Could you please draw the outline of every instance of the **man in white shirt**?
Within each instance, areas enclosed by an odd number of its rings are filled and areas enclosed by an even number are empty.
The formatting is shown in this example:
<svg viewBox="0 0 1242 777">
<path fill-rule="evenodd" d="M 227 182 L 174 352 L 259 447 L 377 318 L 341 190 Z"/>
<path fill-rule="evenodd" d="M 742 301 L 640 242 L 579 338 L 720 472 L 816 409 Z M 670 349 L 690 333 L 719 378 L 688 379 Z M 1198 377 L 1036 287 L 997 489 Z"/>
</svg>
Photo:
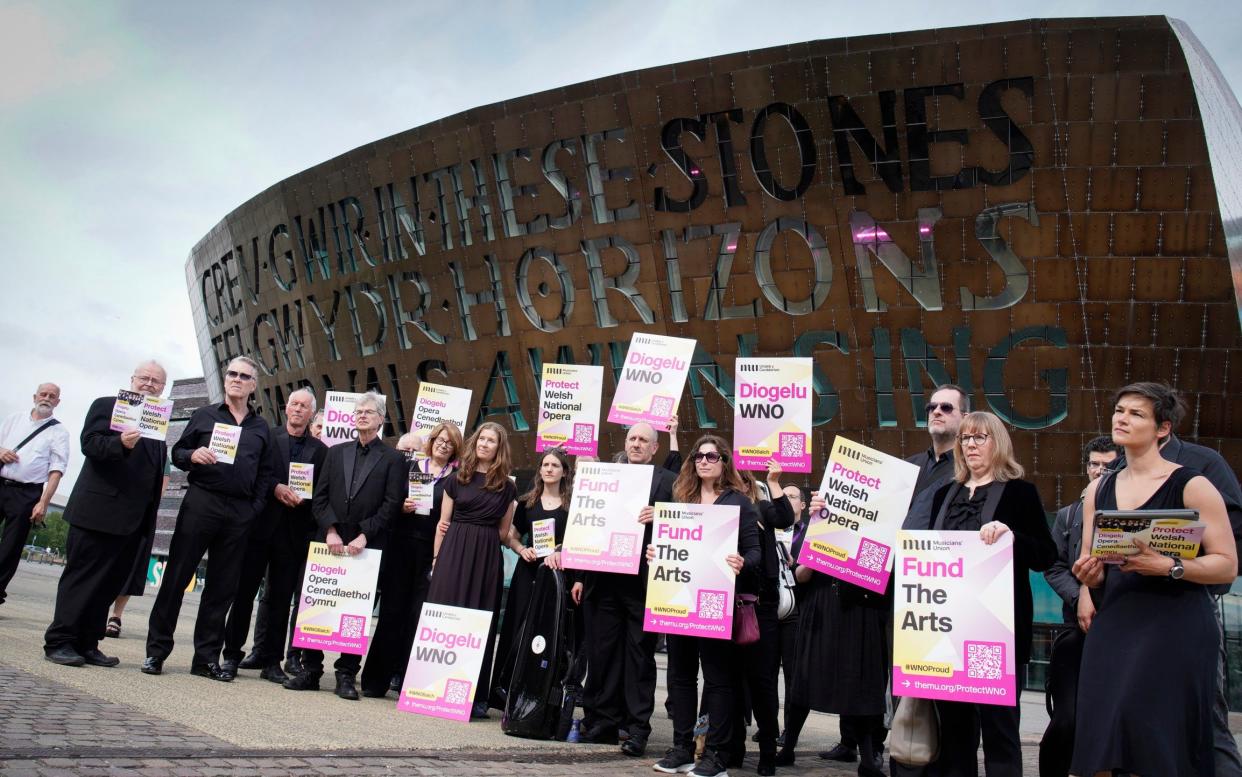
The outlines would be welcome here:
<svg viewBox="0 0 1242 777">
<path fill-rule="evenodd" d="M 5 419 L 0 431 L 0 526 L 0 604 L 4 603 L 8 583 L 16 572 L 21 552 L 32 525 L 42 525 L 47 508 L 67 467 L 69 452 L 69 434 L 52 415 L 60 400 L 60 388 L 51 382 L 40 384 L 33 398 L 33 410 L 18 412 Z"/>
</svg>

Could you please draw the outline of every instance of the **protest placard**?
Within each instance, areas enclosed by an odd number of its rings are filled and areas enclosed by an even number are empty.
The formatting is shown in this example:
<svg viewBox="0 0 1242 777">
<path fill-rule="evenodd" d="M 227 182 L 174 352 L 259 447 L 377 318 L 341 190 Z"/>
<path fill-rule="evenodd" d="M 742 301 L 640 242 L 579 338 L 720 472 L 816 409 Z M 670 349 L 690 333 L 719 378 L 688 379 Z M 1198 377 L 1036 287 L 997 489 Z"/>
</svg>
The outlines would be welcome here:
<svg viewBox="0 0 1242 777">
<path fill-rule="evenodd" d="M 216 422 L 213 427 L 212 435 L 207 448 L 215 454 L 217 463 L 232 464 L 235 460 L 242 430 L 239 426 Z"/>
<path fill-rule="evenodd" d="M 493 612 L 424 602 L 406 670 L 398 705 L 399 710 L 435 717 L 468 722 L 475 693 L 475 684 L 480 673 Z"/>
<path fill-rule="evenodd" d="M 314 465 L 310 463 L 290 462 L 287 485 L 293 492 L 304 500 L 313 499 L 314 477 Z"/>
<path fill-rule="evenodd" d="M 324 542 L 311 542 L 298 605 L 293 642 L 295 647 L 362 655 L 366 654 L 370 636 L 370 622 L 374 607 L 376 590 L 382 553 L 378 550 L 365 549 L 356 555 L 333 555 Z"/>
<path fill-rule="evenodd" d="M 1162 555 L 1184 559 L 1192 559 L 1198 555 L 1207 524 L 1199 520 L 1196 510 L 1136 510 L 1132 511 L 1106 510 L 1097 512 L 1093 524 L 1093 533 L 1090 554 L 1103 559 L 1106 564 L 1121 564 L 1126 556 L 1134 555 L 1140 552 L 1134 541 L 1141 541 Z"/>
<path fill-rule="evenodd" d="M 737 358 L 736 363 L 736 382 L 733 445 L 737 469 L 764 471 L 770 459 L 775 459 L 786 473 L 807 473 L 811 472 L 813 415 L 812 400 L 812 360 L 808 358 Z"/>
<path fill-rule="evenodd" d="M 733 626 L 735 574 L 724 559 L 737 551 L 739 508 L 735 505 L 713 505 L 666 503 L 656 503 L 652 542 L 656 558 L 649 564 L 647 593 L 644 616 L 644 631 L 724 639 L 731 639 Z"/>
<path fill-rule="evenodd" d="M 470 406 L 471 390 L 457 387 L 441 385 L 423 381 L 420 385 L 414 408 L 414 422 L 412 430 L 424 436 L 439 423 L 446 422 L 454 424 L 464 435 Z"/>
<path fill-rule="evenodd" d="M 617 464 L 600 462 L 585 462 L 577 466 L 567 525 L 562 544 L 562 564 L 567 569 L 633 574 L 638 572 L 645 528 L 638 520 L 639 514 L 648 503 L 653 473 L 652 465 Z"/>
<path fill-rule="evenodd" d="M 120 432 L 139 431 L 142 438 L 165 441 L 173 409 L 173 400 L 126 390 L 120 390 L 114 405 L 110 426 L 111 430 Z"/>
<path fill-rule="evenodd" d="M 535 451 L 540 452 L 552 447 L 562 447 L 571 455 L 596 456 L 598 451 L 598 429 L 603 378 L 603 366 L 562 364 L 544 364 L 540 389 L 540 410 Z"/>
<path fill-rule="evenodd" d="M 690 339 L 640 333 L 635 333 L 632 337 L 622 373 L 617 385 L 607 421 L 628 425 L 644 421 L 660 431 L 667 431 L 669 418 L 676 413 L 695 349 L 695 341 Z"/>
</svg>

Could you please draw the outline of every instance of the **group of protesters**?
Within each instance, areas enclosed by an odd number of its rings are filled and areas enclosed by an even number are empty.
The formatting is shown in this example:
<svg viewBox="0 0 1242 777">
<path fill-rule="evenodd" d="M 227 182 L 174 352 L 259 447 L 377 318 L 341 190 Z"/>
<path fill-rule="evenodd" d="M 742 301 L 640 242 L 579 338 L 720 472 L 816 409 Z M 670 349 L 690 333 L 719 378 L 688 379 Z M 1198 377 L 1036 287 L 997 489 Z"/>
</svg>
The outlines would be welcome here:
<svg viewBox="0 0 1242 777">
<path fill-rule="evenodd" d="M 63 515 L 70 527 L 65 565 L 44 647 L 47 660 L 67 666 L 117 666 L 100 648 L 101 638 L 121 627 L 108 614 L 148 552 L 168 461 L 189 474 L 163 577 L 151 611 L 142 672 L 158 676 L 171 653 L 182 599 L 206 553 L 211 561 L 193 633 L 192 674 L 228 683 L 245 669 L 296 692 L 320 689 L 325 654 L 291 646 L 294 609 L 310 542 L 323 542 L 334 555 L 381 547 L 379 621 L 366 656 L 340 654 L 334 662 L 336 696 L 350 700 L 398 692 L 424 602 L 493 612 L 471 717 L 504 705 L 515 653 L 514 636 L 539 565 L 562 571 L 561 545 L 569 515 L 575 461 L 559 448 L 540 453 L 532 485 L 518 493 L 507 430 L 488 421 L 465 438 L 452 422 L 384 444 L 385 401 L 373 392 L 360 395 L 353 413 L 357 440 L 326 447 L 315 432 L 316 396 L 306 387 L 288 395 L 283 424 L 273 427 L 252 408 L 259 367 L 239 356 L 224 370 L 223 401 L 197 409 L 170 451 L 164 442 L 110 428 L 114 395 L 94 400 L 80 435 L 84 464 Z M 1029 571 L 1043 572 L 1065 603 L 1066 625 L 1082 638 L 1076 714 L 1064 735 L 1066 768 L 1074 774 L 1242 774 L 1223 698 L 1223 634 L 1212 596 L 1228 589 L 1237 573 L 1236 539 L 1242 528 L 1242 495 L 1236 477 L 1217 452 L 1175 437 L 1186 407 L 1176 391 L 1159 383 L 1135 383 L 1116 392 L 1109 435 L 1086 446 L 1087 486 L 1049 528 L 1037 489 L 1026 479 L 1003 421 L 989 412 L 970 412 L 968 393 L 953 385 L 938 386 L 925 407 L 930 447 L 906 459 L 920 468 L 904 529 L 975 532 L 988 545 L 1012 533 L 1015 657 L 1019 678 L 1031 657 L 1033 607 Z M 656 502 L 735 505 L 739 512 L 737 548 L 723 560 L 736 575 L 736 592 L 755 596 L 760 639 L 750 644 L 684 635 L 668 635 L 667 689 L 674 741 L 654 770 L 714 777 L 746 760 L 747 720 L 755 722 L 759 775 L 790 765 L 810 710 L 840 715 L 840 740 L 821 758 L 857 763 L 859 775 L 976 775 L 980 741 L 987 775 L 1021 775 L 1020 707 L 938 700 L 938 754 L 928 765 L 915 767 L 884 757 L 892 710 L 893 588 L 879 594 L 797 563 L 811 517 L 825 509 L 823 496 L 789 481 L 774 460 L 760 478 L 737 468 L 729 441 L 707 434 L 681 452 L 674 415 L 662 460 L 660 433 L 648 422 L 628 427 L 619 462 L 654 465 L 647 505 L 635 516 L 649 544 Z M 564 570 L 573 606 L 580 612 L 587 667 L 579 741 L 615 745 L 635 759 L 646 754 L 655 704 L 657 635 L 643 629 L 648 557 L 635 575 Z M 68 434 L 50 422 L 60 389 L 45 383 L 35 396 L 35 410 L 8 419 L 0 432 L 4 531 L 0 541 L 0 604 L 31 520 L 39 521 L 68 461 Z M 1087 554 L 1097 509 L 1193 509 L 1206 526 L 1198 558 L 1172 559 L 1145 546 L 1115 566 Z M 132 391 L 159 396 L 167 378 L 157 362 L 143 362 L 131 378 Z M 218 423 L 241 428 L 232 463 L 222 463 L 210 443 Z M 299 496 L 286 480 L 290 462 L 314 465 L 314 497 Z M 557 551 L 541 557 L 532 546 L 532 524 L 553 519 Z M 434 482 L 431 507 L 408 496 L 414 468 Z M 504 546 L 519 556 L 502 625 Z M 253 605 L 262 590 L 248 654 Z M 784 673 L 783 722 L 777 684 Z M 794 601 L 781 603 L 786 586 L 794 589 Z"/>
</svg>

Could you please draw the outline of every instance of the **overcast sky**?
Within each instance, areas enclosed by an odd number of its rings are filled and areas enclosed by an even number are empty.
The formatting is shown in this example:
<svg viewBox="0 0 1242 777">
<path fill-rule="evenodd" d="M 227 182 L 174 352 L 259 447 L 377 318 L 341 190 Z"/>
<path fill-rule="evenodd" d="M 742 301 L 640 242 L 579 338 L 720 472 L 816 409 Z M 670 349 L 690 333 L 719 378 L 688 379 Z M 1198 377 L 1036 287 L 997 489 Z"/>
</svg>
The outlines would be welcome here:
<svg viewBox="0 0 1242 777">
<path fill-rule="evenodd" d="M 982 23 L 1030 17 L 1173 14 L 1189 23 L 1233 85 L 1242 84 L 1242 26 L 1234 2 L 1045 2 L 1023 6 L 996 2 L 668 2 L 295 2 L 0 2 L 0 189 L 3 334 L 0 338 L 0 415 L 28 409 L 36 384 L 51 379 L 64 388 L 59 415 L 75 435 L 74 461 L 61 491 L 66 494 L 81 462 L 75 439 L 90 400 L 126 385 L 135 363 L 154 355 L 174 378 L 201 374 L 184 279 L 184 263 L 192 246 L 232 209 L 275 182 L 360 145 L 465 109 L 610 74 L 726 53 L 823 38 Z"/>
</svg>

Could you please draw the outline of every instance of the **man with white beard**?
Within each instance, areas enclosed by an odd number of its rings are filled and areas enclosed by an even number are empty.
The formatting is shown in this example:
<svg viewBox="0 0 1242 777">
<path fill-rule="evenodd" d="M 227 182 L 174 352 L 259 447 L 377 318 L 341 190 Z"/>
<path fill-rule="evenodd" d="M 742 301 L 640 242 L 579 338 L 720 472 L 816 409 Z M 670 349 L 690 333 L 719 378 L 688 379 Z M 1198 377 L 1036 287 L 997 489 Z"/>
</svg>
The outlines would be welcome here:
<svg viewBox="0 0 1242 777">
<path fill-rule="evenodd" d="M 5 601 L 7 585 L 17 570 L 21 552 L 32 525 L 41 526 L 49 504 L 67 467 L 69 454 L 69 434 L 52 414 L 60 402 L 60 388 L 51 382 L 39 385 L 33 397 L 34 407 L 29 411 L 20 411 L 8 417 L 0 428 L 0 527 L 0 605 Z"/>
</svg>

